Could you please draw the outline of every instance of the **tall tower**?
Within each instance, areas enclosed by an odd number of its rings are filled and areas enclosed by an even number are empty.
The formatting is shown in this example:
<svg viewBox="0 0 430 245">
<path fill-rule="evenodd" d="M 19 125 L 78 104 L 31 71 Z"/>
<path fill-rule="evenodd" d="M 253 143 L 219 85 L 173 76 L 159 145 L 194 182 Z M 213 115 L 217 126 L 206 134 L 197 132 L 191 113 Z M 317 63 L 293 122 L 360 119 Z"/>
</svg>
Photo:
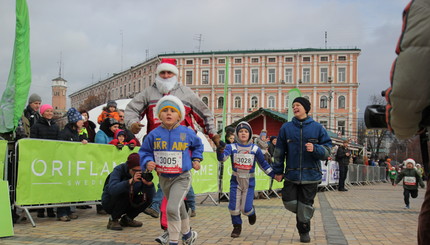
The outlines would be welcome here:
<svg viewBox="0 0 430 245">
<path fill-rule="evenodd" d="M 54 116 L 57 117 L 62 117 L 66 111 L 66 103 L 67 81 L 61 77 L 61 58 L 60 61 L 59 77 L 56 78 L 52 80 L 52 105 L 54 109 Z"/>
</svg>

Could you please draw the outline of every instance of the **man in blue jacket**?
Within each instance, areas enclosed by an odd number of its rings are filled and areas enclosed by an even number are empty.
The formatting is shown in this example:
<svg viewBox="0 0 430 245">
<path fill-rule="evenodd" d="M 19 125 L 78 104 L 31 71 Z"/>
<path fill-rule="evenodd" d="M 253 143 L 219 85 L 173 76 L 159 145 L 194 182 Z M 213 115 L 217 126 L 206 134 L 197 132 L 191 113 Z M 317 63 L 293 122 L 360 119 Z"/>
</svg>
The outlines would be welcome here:
<svg viewBox="0 0 430 245">
<path fill-rule="evenodd" d="M 111 174 L 108 177 L 106 181 L 102 196 L 102 205 L 104 210 L 111 215 L 108 223 L 107 228 L 113 230 L 122 230 L 122 227 L 141 227 L 143 223 L 133 219 L 136 217 L 151 204 L 155 192 L 155 188 L 152 182 L 152 174 L 148 173 L 142 173 L 139 154 L 133 153 L 128 156 L 127 161 L 115 167 Z"/>
<path fill-rule="evenodd" d="M 323 126 L 308 116 L 311 106 L 310 101 L 303 97 L 298 97 L 293 102 L 293 108 L 294 116 L 291 122 L 284 123 L 281 128 L 278 136 L 274 154 L 274 160 L 273 169 L 275 174 L 275 178 L 279 183 L 284 178 L 284 186 L 282 190 L 282 199 L 286 209 L 296 214 L 297 227 L 300 237 L 300 242 L 310 243 L 310 238 L 309 234 L 310 228 L 310 221 L 314 212 L 313 203 L 318 189 L 318 185 L 321 181 L 322 177 L 320 161 L 326 159 L 329 155 L 332 144 L 331 140 Z"/>
</svg>

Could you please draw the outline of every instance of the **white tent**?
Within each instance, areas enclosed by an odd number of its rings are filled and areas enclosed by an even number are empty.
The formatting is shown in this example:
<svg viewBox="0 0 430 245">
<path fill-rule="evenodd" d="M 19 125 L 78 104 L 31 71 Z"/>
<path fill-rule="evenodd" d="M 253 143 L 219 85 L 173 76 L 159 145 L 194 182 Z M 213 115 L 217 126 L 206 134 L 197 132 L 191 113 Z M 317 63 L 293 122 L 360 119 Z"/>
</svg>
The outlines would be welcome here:
<svg viewBox="0 0 430 245">
<path fill-rule="evenodd" d="M 102 111 L 103 107 L 107 106 L 104 104 L 90 110 L 89 113 L 89 119 L 95 123 L 97 127 L 96 132 L 98 131 L 99 126 L 97 122 L 98 117 Z M 197 134 L 201 139 L 204 145 L 204 151 L 207 152 L 213 152 L 213 150 L 210 144 L 203 133 L 202 132 L 198 132 Z M 119 99 L 121 100 L 116 100 L 118 110 L 119 109 L 125 109 L 127 105 L 131 100 L 132 99 Z M 143 138 L 146 134 L 146 129 L 144 126 L 141 131 L 136 135 L 137 139 L 141 142 Z M 148 124 L 147 123 L 146 117 L 144 117 L 141 122 L 144 125 Z"/>
</svg>

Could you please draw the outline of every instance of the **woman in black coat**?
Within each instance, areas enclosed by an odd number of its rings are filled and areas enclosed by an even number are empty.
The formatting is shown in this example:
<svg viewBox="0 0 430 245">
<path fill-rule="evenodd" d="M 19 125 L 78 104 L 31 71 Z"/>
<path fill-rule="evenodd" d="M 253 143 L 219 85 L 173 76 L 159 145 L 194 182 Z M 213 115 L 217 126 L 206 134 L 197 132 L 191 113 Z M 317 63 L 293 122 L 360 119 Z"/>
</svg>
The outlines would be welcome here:
<svg viewBox="0 0 430 245">
<path fill-rule="evenodd" d="M 40 107 L 40 114 L 42 115 L 33 125 L 30 130 L 30 138 L 57 140 L 59 132 L 59 128 L 54 119 L 53 118 L 54 113 L 52 105 L 45 104 Z M 47 217 L 54 217 L 56 216 L 52 208 L 47 208 Z M 37 217 L 42 218 L 46 217 L 44 213 L 45 209 L 38 209 L 37 212 L 38 212 Z"/>
</svg>

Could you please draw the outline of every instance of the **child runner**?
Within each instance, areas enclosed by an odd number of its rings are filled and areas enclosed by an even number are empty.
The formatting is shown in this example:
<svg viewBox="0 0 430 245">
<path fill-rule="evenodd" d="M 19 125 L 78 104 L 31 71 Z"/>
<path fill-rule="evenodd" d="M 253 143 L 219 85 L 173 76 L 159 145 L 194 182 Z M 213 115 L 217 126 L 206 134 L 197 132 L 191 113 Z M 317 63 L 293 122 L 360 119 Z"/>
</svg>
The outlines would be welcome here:
<svg viewBox="0 0 430 245">
<path fill-rule="evenodd" d="M 191 230 L 189 217 L 183 200 L 188 192 L 191 184 L 191 169 L 200 170 L 200 162 L 203 158 L 202 154 L 204 149 L 203 145 L 200 139 L 193 130 L 179 124 L 185 117 L 185 109 L 183 103 L 176 97 L 172 95 L 163 96 L 157 103 L 154 112 L 154 116 L 162 121 L 161 125 L 149 133 L 139 151 L 141 158 L 141 166 L 148 171 L 156 170 L 159 175 L 160 186 L 168 202 L 167 207 L 167 213 L 168 229 L 170 244 L 178 244 L 180 233 L 182 237 L 183 244 L 193 244 L 197 237 L 197 232 Z"/>
<path fill-rule="evenodd" d="M 391 168 L 388 174 L 392 184 L 394 187 L 394 183 L 397 176 L 397 171 L 395 167 L 391 167 Z"/>
<path fill-rule="evenodd" d="M 284 178 L 284 186 L 282 190 L 282 200 L 286 209 L 296 214 L 296 226 L 299 232 L 300 238 L 300 242 L 309 243 L 311 239 L 309 235 L 310 229 L 310 221 L 314 212 L 313 202 L 318 190 L 318 184 L 322 181 L 321 164 L 321 160 L 327 159 L 331 151 L 332 142 L 323 126 L 308 116 L 311 106 L 309 100 L 304 97 L 298 97 L 294 99 L 292 106 L 294 116 L 291 121 L 283 124 L 278 135 L 274 153 L 274 162 L 273 167 L 275 174 L 275 179 L 280 182 Z"/>
<path fill-rule="evenodd" d="M 424 184 L 418 172 L 415 168 L 415 162 L 413 159 L 409 158 L 405 160 L 406 168 L 401 171 L 398 175 L 394 185 L 395 187 L 403 178 L 403 186 L 404 190 L 403 194 L 404 194 L 405 209 L 409 209 L 410 207 L 409 197 L 410 195 L 413 199 L 414 198 L 418 197 L 418 184 L 423 188 L 424 188 Z"/>
<path fill-rule="evenodd" d="M 274 173 L 272 169 L 265 159 L 261 149 L 256 145 L 251 143 L 252 131 L 251 126 L 246 122 L 240 122 L 236 128 L 237 143 L 228 144 L 226 147 L 218 147 L 217 152 L 217 156 L 218 160 L 223 162 L 231 156 L 233 171 L 230 182 L 230 199 L 228 207 L 230 211 L 233 227 L 231 237 L 236 238 L 240 236 L 242 228 L 241 212 L 248 217 L 249 224 L 254 225 L 256 221 L 256 213 L 253 205 L 255 182 L 254 171 L 255 173 L 256 160 L 265 173 L 271 177 L 274 177 Z"/>
</svg>

